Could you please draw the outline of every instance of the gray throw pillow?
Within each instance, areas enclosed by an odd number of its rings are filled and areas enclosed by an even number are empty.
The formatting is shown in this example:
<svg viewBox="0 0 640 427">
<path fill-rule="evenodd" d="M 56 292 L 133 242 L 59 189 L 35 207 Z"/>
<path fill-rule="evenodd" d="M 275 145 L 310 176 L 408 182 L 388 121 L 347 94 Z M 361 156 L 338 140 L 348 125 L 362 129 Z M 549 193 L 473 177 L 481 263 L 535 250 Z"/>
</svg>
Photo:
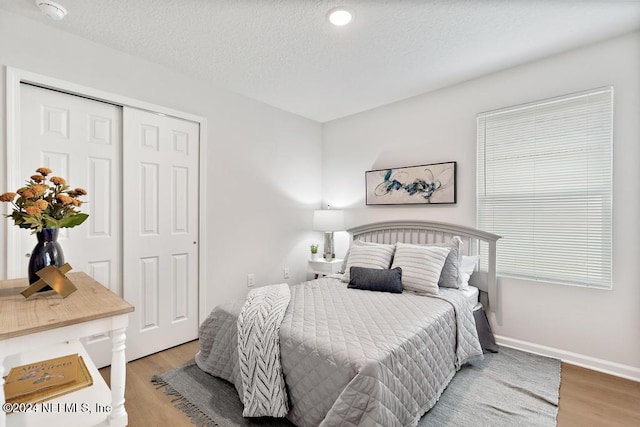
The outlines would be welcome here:
<svg viewBox="0 0 640 427">
<path fill-rule="evenodd" d="M 402 293 L 403 289 L 402 280 L 402 271 L 399 267 L 391 269 L 375 269 L 355 266 L 350 268 L 350 281 L 347 288 L 384 292 L 397 293 Z"/>
<path fill-rule="evenodd" d="M 439 278 L 438 285 L 440 287 L 461 289 L 462 281 L 462 277 L 460 269 L 460 265 L 462 256 L 462 241 L 460 237 L 454 236 L 449 242 L 436 244 L 427 244 L 424 246 L 432 246 L 449 248 L 450 251 L 446 259 Z"/>
</svg>

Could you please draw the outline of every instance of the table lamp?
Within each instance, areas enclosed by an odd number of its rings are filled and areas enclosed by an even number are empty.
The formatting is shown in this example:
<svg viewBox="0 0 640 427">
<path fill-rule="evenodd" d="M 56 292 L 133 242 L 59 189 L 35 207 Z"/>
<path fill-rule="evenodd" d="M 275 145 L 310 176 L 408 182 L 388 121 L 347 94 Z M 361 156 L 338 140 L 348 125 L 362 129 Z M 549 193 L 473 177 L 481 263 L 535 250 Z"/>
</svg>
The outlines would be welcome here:
<svg viewBox="0 0 640 427">
<path fill-rule="evenodd" d="M 329 208 L 325 210 L 318 210 L 314 211 L 313 224 L 313 231 L 324 231 L 324 257 L 326 261 L 330 261 L 335 258 L 334 247 L 334 238 L 333 233 L 336 231 L 344 231 L 344 215 L 342 210 L 334 210 Z"/>
</svg>

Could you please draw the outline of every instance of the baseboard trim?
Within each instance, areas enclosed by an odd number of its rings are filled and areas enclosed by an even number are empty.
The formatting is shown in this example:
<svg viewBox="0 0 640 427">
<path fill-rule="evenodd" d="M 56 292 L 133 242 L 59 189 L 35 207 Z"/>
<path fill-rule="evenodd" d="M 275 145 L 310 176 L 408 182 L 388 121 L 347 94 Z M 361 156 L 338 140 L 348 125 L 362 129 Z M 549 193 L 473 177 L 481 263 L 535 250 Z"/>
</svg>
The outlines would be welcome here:
<svg viewBox="0 0 640 427">
<path fill-rule="evenodd" d="M 544 356 L 557 358 L 567 363 L 590 369 L 634 381 L 640 382 L 640 368 L 609 361 L 562 350 L 512 338 L 496 335 L 495 338 L 498 345 L 512 348 Z"/>
</svg>

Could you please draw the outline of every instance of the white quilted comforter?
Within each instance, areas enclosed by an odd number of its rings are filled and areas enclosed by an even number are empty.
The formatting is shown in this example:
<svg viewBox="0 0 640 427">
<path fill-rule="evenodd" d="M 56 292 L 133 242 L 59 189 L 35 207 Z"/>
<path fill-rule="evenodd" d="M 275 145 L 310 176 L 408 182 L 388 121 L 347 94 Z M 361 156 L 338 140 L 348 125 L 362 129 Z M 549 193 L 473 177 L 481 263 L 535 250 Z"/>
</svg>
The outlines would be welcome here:
<svg viewBox="0 0 640 427">
<path fill-rule="evenodd" d="M 426 297 L 408 293 L 396 294 L 349 289 L 340 280 L 324 278 L 292 286 L 290 301 L 280 327 L 280 355 L 290 406 L 287 418 L 298 426 L 414 426 L 425 412 L 433 406 L 459 367 L 468 360 L 482 356 L 470 307 L 462 293 L 456 290 L 440 288 L 440 297 Z M 235 302 L 215 308 L 200 329 L 200 351 L 196 356 L 197 365 L 205 371 L 234 383 L 239 394 L 243 396 L 241 376 L 238 368 L 237 321 L 243 302 Z"/>
</svg>

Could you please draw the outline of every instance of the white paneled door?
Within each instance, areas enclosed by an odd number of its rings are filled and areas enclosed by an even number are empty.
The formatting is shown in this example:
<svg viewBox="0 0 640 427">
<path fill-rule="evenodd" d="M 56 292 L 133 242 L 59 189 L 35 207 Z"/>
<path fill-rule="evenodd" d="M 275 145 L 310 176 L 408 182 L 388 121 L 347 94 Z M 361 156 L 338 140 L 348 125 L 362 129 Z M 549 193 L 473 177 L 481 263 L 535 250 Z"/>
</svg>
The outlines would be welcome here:
<svg viewBox="0 0 640 427">
<path fill-rule="evenodd" d="M 123 250 L 124 298 L 137 307 L 130 320 L 127 336 L 127 358 L 134 359 L 197 338 L 198 318 L 198 205 L 199 127 L 197 123 L 127 107 L 124 107 L 123 148 L 124 215 L 123 227 L 125 242 Z"/>
<path fill-rule="evenodd" d="M 71 229 L 62 229 L 59 237 L 66 259 L 76 271 L 84 271 L 135 306 L 135 312 L 131 314 L 127 335 L 126 352 L 128 361 L 198 338 L 198 239 L 199 123 L 115 105 L 25 84 L 20 84 L 20 176 L 27 180 L 40 165 L 48 167 L 74 187 L 82 187 L 88 191 L 82 210 L 90 215 L 86 223 Z M 84 343 L 97 366 L 107 366 L 111 359 L 111 347 L 107 337 L 97 336 Z M 29 255 L 37 240 L 26 230 L 19 230 L 18 253 Z M 22 271 L 15 271 L 13 277 L 26 277 L 28 260 L 25 256 Z"/>
<path fill-rule="evenodd" d="M 21 84 L 21 119 L 20 174 L 26 181 L 41 166 L 49 167 L 55 175 L 63 177 L 72 188 L 82 187 L 88 191 L 88 195 L 80 198 L 86 202 L 80 209 L 90 215 L 87 221 L 78 227 L 62 229 L 58 235 L 65 257 L 75 271 L 84 271 L 116 293 L 121 295 L 121 214 L 120 187 L 121 107 L 28 85 Z M 21 235 L 21 253 L 30 253 L 36 242 L 35 237 L 25 230 Z M 27 263 L 25 259 L 22 277 L 27 275 Z"/>
<path fill-rule="evenodd" d="M 29 85 L 21 84 L 21 119 L 20 176 L 27 180 L 39 166 L 49 167 L 55 176 L 61 176 L 74 188 L 80 187 L 88 190 L 88 195 L 81 198 L 86 202 L 80 209 L 90 216 L 83 224 L 74 228 L 61 229 L 58 240 L 61 244 L 66 260 L 72 267 L 73 271 L 84 271 L 118 295 L 122 295 L 122 282 L 121 177 L 121 139 L 122 107 Z M 107 336 L 96 336 L 86 340 L 85 345 L 97 366 L 109 365 L 111 358 L 111 344 Z M 36 238 L 26 230 L 21 230 L 18 242 L 20 253 L 28 256 L 36 243 Z M 23 262 L 18 277 L 25 277 L 27 273 L 28 257 Z"/>
</svg>

